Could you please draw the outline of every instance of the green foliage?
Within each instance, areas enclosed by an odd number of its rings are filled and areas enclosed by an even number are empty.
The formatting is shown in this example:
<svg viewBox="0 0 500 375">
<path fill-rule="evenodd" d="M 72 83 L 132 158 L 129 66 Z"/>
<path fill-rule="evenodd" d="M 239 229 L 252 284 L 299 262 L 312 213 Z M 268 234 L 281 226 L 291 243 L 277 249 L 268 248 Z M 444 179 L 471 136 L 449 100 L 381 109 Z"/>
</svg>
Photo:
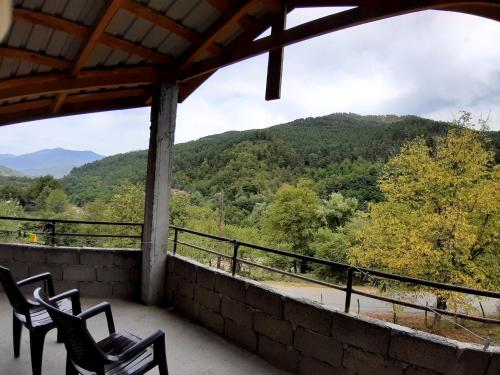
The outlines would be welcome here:
<svg viewBox="0 0 500 375">
<path fill-rule="evenodd" d="M 484 134 L 471 130 L 470 118 L 466 113 L 445 136 L 437 139 L 431 147 L 422 138 L 418 138 L 403 147 L 400 154 L 389 161 L 384 169 L 380 184 L 386 198 L 385 202 L 373 204 L 370 211 L 371 222 L 365 230 L 359 233 L 361 244 L 349 251 L 349 259 L 358 264 L 416 277 L 465 286 L 497 289 L 500 285 L 500 268 L 498 264 L 500 249 L 498 238 L 500 231 L 500 169 L 494 165 L 494 152 L 487 150 Z M 443 294 L 442 299 L 449 298 Z"/>
<path fill-rule="evenodd" d="M 55 189 L 51 190 L 46 199 L 46 210 L 55 214 L 59 214 L 65 212 L 69 207 L 69 201 L 67 196 L 65 192 L 61 189 Z"/>
<path fill-rule="evenodd" d="M 264 219 L 263 226 L 268 237 L 272 242 L 287 243 L 292 251 L 298 253 L 306 255 L 312 255 L 311 244 L 318 228 L 323 224 L 324 218 L 321 212 L 321 201 L 316 193 L 310 189 L 312 181 L 308 180 L 303 180 L 296 186 L 285 184 L 278 190 L 271 204 L 267 207 Z"/>
</svg>

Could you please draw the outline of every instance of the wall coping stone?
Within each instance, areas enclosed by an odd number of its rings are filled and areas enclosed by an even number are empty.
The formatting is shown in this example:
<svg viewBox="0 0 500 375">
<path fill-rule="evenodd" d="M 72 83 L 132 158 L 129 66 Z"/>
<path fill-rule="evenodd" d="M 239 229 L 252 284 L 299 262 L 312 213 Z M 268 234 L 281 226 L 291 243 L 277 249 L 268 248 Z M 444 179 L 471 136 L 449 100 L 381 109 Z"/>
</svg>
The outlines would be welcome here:
<svg viewBox="0 0 500 375">
<path fill-rule="evenodd" d="M 55 247 L 46 245 L 30 244 L 20 244 L 0 243 L 0 252 L 5 248 L 29 250 L 41 250 L 53 252 L 68 252 L 91 253 L 100 253 L 104 252 L 113 253 L 140 253 L 143 251 L 140 249 L 132 248 L 109 248 L 87 247 L 78 247 L 56 246 Z"/>
</svg>

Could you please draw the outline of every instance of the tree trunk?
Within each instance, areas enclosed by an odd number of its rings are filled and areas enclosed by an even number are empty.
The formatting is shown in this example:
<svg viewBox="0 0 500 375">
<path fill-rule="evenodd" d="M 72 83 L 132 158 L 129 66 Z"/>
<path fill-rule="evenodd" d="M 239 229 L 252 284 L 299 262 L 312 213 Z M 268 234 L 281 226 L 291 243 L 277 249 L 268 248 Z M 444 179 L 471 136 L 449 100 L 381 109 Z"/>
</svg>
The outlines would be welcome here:
<svg viewBox="0 0 500 375">
<path fill-rule="evenodd" d="M 440 296 L 437 296 L 436 301 L 436 308 L 442 310 L 447 310 L 447 299 Z M 437 314 L 434 315 L 433 327 L 433 331 L 439 332 L 441 328 L 441 316 Z"/>
</svg>

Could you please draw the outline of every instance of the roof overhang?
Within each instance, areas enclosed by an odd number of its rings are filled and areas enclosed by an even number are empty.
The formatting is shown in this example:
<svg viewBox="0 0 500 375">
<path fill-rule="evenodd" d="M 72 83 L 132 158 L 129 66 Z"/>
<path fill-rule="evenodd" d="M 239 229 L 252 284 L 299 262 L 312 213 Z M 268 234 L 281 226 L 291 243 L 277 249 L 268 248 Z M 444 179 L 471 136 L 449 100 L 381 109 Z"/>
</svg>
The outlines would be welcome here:
<svg viewBox="0 0 500 375">
<path fill-rule="evenodd" d="M 179 102 L 183 101 L 219 68 L 262 54 L 269 53 L 268 88 L 274 86 L 270 99 L 279 97 L 282 54 L 278 53 L 286 46 L 328 33 L 396 16 L 430 9 L 465 13 L 500 21 L 500 1 L 402 0 L 189 0 L 160 1 L 156 0 L 92 0 L 46 1 L 16 0 L 14 9 L 12 26 L 0 47 L 0 125 L 73 114 L 149 106 L 152 93 L 160 82 L 176 82 L 180 83 Z M 355 7 L 288 29 L 284 28 L 285 15 L 294 9 L 321 6 Z M 271 26 L 273 31 L 270 36 L 255 39 Z"/>
</svg>

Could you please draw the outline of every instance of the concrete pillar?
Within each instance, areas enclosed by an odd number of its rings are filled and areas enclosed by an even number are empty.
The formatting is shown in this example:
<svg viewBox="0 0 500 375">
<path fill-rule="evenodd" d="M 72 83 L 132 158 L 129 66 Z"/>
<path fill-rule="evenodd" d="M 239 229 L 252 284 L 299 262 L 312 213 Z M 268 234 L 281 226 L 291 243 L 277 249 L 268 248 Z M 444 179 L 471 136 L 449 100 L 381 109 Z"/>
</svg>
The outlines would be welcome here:
<svg viewBox="0 0 500 375">
<path fill-rule="evenodd" d="M 178 85 L 164 83 L 159 88 L 153 98 L 151 110 L 151 122 L 146 184 L 146 196 L 143 238 L 142 287 L 142 301 L 147 304 L 158 304 L 162 302 L 164 291 L 166 272 L 166 254 L 168 237 L 170 192 L 171 182 L 171 163 L 175 129 L 178 94 Z"/>
</svg>

